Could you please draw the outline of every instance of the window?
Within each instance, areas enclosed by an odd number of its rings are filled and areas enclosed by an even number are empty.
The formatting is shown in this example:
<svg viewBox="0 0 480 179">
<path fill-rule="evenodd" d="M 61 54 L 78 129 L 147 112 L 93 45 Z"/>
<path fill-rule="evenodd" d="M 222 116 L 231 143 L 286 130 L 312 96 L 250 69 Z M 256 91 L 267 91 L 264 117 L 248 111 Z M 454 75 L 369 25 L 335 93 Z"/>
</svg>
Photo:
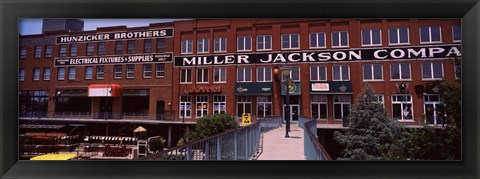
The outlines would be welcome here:
<svg viewBox="0 0 480 179">
<path fill-rule="evenodd" d="M 377 102 L 382 104 L 383 108 L 384 106 L 384 95 L 382 94 L 374 94 L 373 96 L 376 100 Z"/>
<path fill-rule="evenodd" d="M 251 36 L 242 36 L 237 38 L 237 51 L 250 51 L 252 50 L 252 46 L 251 43 L 252 39 Z"/>
<path fill-rule="evenodd" d="M 284 34 L 281 36 L 282 42 L 282 49 L 299 49 L 300 45 L 299 34 Z"/>
<path fill-rule="evenodd" d="M 69 74 L 68 79 L 71 80 L 75 80 L 76 76 L 76 68 L 74 67 L 69 67 Z"/>
<path fill-rule="evenodd" d="M 77 56 L 77 44 L 71 44 L 70 49 L 70 56 Z"/>
<path fill-rule="evenodd" d="M 313 32 L 315 33 L 310 33 L 310 48 L 324 48 L 326 47 L 326 43 L 325 32 Z"/>
<path fill-rule="evenodd" d="M 214 67 L 214 83 L 225 83 L 226 81 L 226 67 Z"/>
<path fill-rule="evenodd" d="M 52 57 L 52 45 L 46 45 L 45 50 L 45 58 L 48 58 Z"/>
<path fill-rule="evenodd" d="M 408 44 L 409 42 L 409 35 L 408 28 L 404 27 L 405 28 L 390 28 L 389 31 L 389 44 L 391 45 Z"/>
<path fill-rule="evenodd" d="M 106 53 L 105 46 L 105 42 L 99 42 L 98 45 L 98 55 L 105 55 Z"/>
<path fill-rule="evenodd" d="M 41 58 L 42 52 L 42 46 L 38 45 L 39 46 L 35 46 L 34 58 Z"/>
<path fill-rule="evenodd" d="M 237 82 L 251 82 L 252 80 L 252 71 L 250 67 L 240 67 L 238 68 L 237 69 Z"/>
<path fill-rule="evenodd" d="M 392 64 L 390 65 L 391 77 L 392 80 L 402 80 L 411 79 L 410 70 L 410 64 L 406 63 L 402 63 L 404 64 Z"/>
<path fill-rule="evenodd" d="M 333 81 L 348 81 L 350 80 L 349 75 L 349 66 L 347 65 L 333 65 Z"/>
<path fill-rule="evenodd" d="M 327 95 L 312 95 L 311 98 L 311 115 L 313 119 L 319 119 L 326 120 L 327 118 Z"/>
<path fill-rule="evenodd" d="M 63 44 L 64 45 L 60 45 L 59 56 L 62 57 L 66 57 L 67 55 L 67 45 Z"/>
<path fill-rule="evenodd" d="M 424 112 L 426 119 L 426 124 L 431 125 L 443 125 L 444 123 L 444 116 L 441 114 L 444 114 L 444 108 L 442 102 L 441 104 L 441 99 L 440 95 L 434 94 L 425 94 L 424 97 Z"/>
<path fill-rule="evenodd" d="M 135 40 L 128 40 L 127 43 L 127 53 L 130 54 L 135 53 L 135 47 L 136 49 L 135 45 L 136 47 L 135 42 Z"/>
<path fill-rule="evenodd" d="M 333 97 L 334 111 L 334 119 L 342 119 L 346 117 L 350 114 L 351 102 L 351 95 L 336 95 Z"/>
<path fill-rule="evenodd" d="M 191 83 L 192 81 L 192 70 L 190 69 L 181 69 L 180 79 L 180 83 Z"/>
<path fill-rule="evenodd" d="M 459 25 L 453 25 L 452 28 L 453 38 L 453 42 L 461 42 L 461 26 Z"/>
<path fill-rule="evenodd" d="M 152 64 L 144 64 L 143 67 L 143 78 L 151 78 L 152 76 Z"/>
<path fill-rule="evenodd" d="M 92 42 L 88 43 L 87 44 L 87 50 L 86 55 L 89 56 L 93 56 L 94 54 L 94 43 Z"/>
<path fill-rule="evenodd" d="M 412 100 L 411 95 L 397 94 L 399 95 L 392 95 L 392 102 L 393 114 L 393 118 L 397 119 L 398 120 L 410 120 L 414 119 L 412 117 L 413 112 L 412 111 Z"/>
<path fill-rule="evenodd" d="M 58 80 L 64 80 L 65 78 L 65 67 L 59 67 L 58 70 Z"/>
<path fill-rule="evenodd" d="M 152 39 L 145 39 L 144 42 L 144 53 L 151 53 L 152 51 Z"/>
<path fill-rule="evenodd" d="M 157 41 L 157 53 L 161 53 L 165 52 L 166 47 L 165 38 L 158 38 Z M 191 45 L 192 41 L 190 39 L 190 49 L 189 53 L 192 53 L 192 50 Z M 183 42 L 182 44 L 182 54 L 183 52 Z"/>
<path fill-rule="evenodd" d="M 258 36 L 257 37 L 257 50 L 270 50 L 272 49 L 271 44 L 271 35 L 260 35 Z"/>
<path fill-rule="evenodd" d="M 197 73 L 196 75 L 197 79 L 197 83 L 208 83 L 208 69 L 197 69 Z"/>
<path fill-rule="evenodd" d="M 362 30 L 362 46 L 368 46 L 381 45 L 381 33 L 380 29 L 365 29 L 367 30 Z"/>
<path fill-rule="evenodd" d="M 126 67 L 126 78 L 131 79 L 135 78 L 134 77 L 135 72 L 134 65 L 132 64 L 127 64 Z"/>
<path fill-rule="evenodd" d="M 181 54 L 191 54 L 192 52 L 193 40 L 191 40 L 183 39 L 185 40 L 181 40 Z M 157 47 L 158 49 L 158 46 Z"/>
<path fill-rule="evenodd" d="M 202 38 L 197 40 L 197 53 L 208 53 L 209 51 L 209 39 L 207 38 Z"/>
<path fill-rule="evenodd" d="M 348 32 L 346 31 L 339 31 L 335 32 L 332 32 L 332 47 L 348 47 L 349 45 L 349 41 Z"/>
<path fill-rule="evenodd" d="M 311 66 L 310 69 L 310 80 L 313 81 L 326 81 L 326 66 Z"/>
<path fill-rule="evenodd" d="M 223 114 L 226 113 L 226 99 L 225 95 L 221 94 L 223 95 L 213 95 L 213 113 L 215 114 L 219 113 Z"/>
<path fill-rule="evenodd" d="M 291 66 L 290 76 L 289 74 L 289 76 L 291 80 L 295 82 L 299 82 L 300 80 L 300 67 L 296 66 Z M 282 75 L 282 81 L 285 81 L 285 77 L 286 76 Z"/>
<path fill-rule="evenodd" d="M 272 68 L 270 67 L 257 67 L 257 82 L 271 82 L 272 80 Z"/>
<path fill-rule="evenodd" d="M 123 54 L 123 46 L 124 44 L 123 43 L 125 42 L 121 41 L 116 41 L 115 46 L 115 54 Z"/>
<path fill-rule="evenodd" d="M 36 81 L 38 81 L 40 78 L 40 68 L 34 68 L 33 80 Z"/>
<path fill-rule="evenodd" d="M 461 79 L 461 68 L 462 70 L 461 66 L 461 62 L 459 61 L 455 61 L 454 63 L 454 67 L 455 79 L 457 80 Z"/>
<path fill-rule="evenodd" d="M 123 75 L 122 72 L 122 65 L 114 65 L 114 78 L 117 79 L 121 79 Z"/>
<path fill-rule="evenodd" d="M 382 64 L 364 64 L 363 67 L 363 80 L 367 81 L 370 80 L 383 80 L 383 73 Z"/>
<path fill-rule="evenodd" d="M 421 26 L 420 29 L 420 39 L 421 43 L 436 43 L 441 42 L 441 30 L 440 26 Z"/>
<path fill-rule="evenodd" d="M 423 80 L 438 80 L 443 78 L 443 63 L 441 62 L 426 62 L 422 63 L 422 68 Z"/>
<path fill-rule="evenodd" d="M 214 38 L 214 52 L 226 52 L 226 38 L 224 37 L 216 37 L 218 38 Z"/>
<path fill-rule="evenodd" d="M 93 66 L 86 66 L 85 69 L 85 79 L 88 79 L 89 80 L 93 78 Z"/>
<path fill-rule="evenodd" d="M 159 63 L 157 64 L 156 65 L 156 78 L 164 78 L 165 76 L 165 67 L 163 63 Z"/>
<path fill-rule="evenodd" d="M 24 68 L 20 68 L 19 71 L 19 81 L 24 81 L 25 77 L 25 69 Z"/>
<path fill-rule="evenodd" d="M 196 98 L 196 118 L 199 118 L 208 115 L 208 96 L 206 95 L 197 95 Z"/>
<path fill-rule="evenodd" d="M 50 78 L 51 72 L 49 67 L 45 67 L 44 70 L 44 78 L 42 79 L 46 80 L 50 80 Z"/>
<path fill-rule="evenodd" d="M 97 77 L 95 78 L 100 79 L 104 79 L 104 66 L 102 65 L 100 66 L 96 66 L 97 72 L 96 71 Z"/>
<path fill-rule="evenodd" d="M 243 113 L 251 113 L 251 108 L 252 106 L 251 101 L 251 97 L 249 96 L 238 96 L 237 99 L 237 116 L 240 117 L 241 117 Z"/>
<path fill-rule="evenodd" d="M 179 112 L 180 112 L 179 116 L 182 117 L 190 118 L 191 116 L 191 96 L 180 96 L 180 106 Z"/>
<path fill-rule="evenodd" d="M 25 59 L 27 54 L 27 48 L 23 46 L 21 47 L 20 48 L 20 57 L 21 59 Z"/>
<path fill-rule="evenodd" d="M 258 96 L 257 99 L 257 116 L 260 117 L 271 117 L 272 115 L 272 103 L 271 96 Z"/>
</svg>

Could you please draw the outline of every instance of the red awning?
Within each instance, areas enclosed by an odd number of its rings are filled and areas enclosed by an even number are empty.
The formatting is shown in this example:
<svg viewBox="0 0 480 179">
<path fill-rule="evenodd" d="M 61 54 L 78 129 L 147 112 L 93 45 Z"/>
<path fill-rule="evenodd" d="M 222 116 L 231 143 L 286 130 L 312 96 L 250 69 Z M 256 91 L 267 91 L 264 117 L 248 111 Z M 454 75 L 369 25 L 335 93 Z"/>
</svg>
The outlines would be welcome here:
<svg viewBox="0 0 480 179">
<path fill-rule="evenodd" d="M 121 96 L 121 86 L 118 84 L 93 84 L 88 86 L 88 96 L 91 97 L 117 97 Z"/>
</svg>

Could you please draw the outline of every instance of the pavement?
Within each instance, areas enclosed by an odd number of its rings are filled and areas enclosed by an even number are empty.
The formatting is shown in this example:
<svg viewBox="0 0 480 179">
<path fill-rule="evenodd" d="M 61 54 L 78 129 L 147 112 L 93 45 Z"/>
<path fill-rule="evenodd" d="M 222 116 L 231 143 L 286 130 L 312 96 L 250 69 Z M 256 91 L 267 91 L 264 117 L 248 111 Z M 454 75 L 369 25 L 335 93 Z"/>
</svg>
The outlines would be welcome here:
<svg viewBox="0 0 480 179">
<path fill-rule="evenodd" d="M 282 127 L 272 130 L 263 134 L 261 153 L 256 160 L 306 160 L 304 153 L 304 133 L 303 129 L 299 128 L 297 124 L 291 124 L 290 126 L 291 132 L 289 132 L 289 138 L 285 138 L 286 128 L 285 130 L 286 125 L 283 123 Z"/>
</svg>

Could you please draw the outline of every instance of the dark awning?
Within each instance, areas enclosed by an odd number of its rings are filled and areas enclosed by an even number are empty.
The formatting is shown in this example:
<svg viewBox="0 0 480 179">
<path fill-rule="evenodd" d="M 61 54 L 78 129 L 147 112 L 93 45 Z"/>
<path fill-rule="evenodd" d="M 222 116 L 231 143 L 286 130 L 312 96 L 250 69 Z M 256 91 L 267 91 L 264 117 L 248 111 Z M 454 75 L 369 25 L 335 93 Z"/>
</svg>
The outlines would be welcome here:
<svg viewBox="0 0 480 179">
<path fill-rule="evenodd" d="M 260 95 L 271 95 L 273 90 L 273 83 L 271 82 L 252 82 L 248 83 L 236 83 L 235 88 L 235 95 L 238 96 Z"/>
<path fill-rule="evenodd" d="M 311 94 L 352 94 L 352 82 L 350 81 L 321 81 L 317 82 L 311 82 L 310 86 L 310 90 Z"/>
</svg>

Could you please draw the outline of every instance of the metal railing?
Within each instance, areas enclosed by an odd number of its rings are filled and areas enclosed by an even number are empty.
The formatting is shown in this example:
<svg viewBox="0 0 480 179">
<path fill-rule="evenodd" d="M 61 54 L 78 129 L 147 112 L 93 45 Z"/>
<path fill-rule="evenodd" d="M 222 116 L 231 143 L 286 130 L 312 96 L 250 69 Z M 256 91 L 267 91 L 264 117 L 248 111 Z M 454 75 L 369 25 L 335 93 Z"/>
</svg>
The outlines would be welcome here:
<svg viewBox="0 0 480 179">
<path fill-rule="evenodd" d="M 55 112 L 33 111 L 27 111 L 23 112 L 19 112 L 19 117 L 23 118 L 46 119 L 47 118 L 63 120 L 88 119 L 101 119 L 132 120 L 148 120 L 171 121 L 183 121 L 179 118 L 173 112 L 175 111 L 166 111 L 163 113 L 134 112 L 83 112 L 67 111 L 61 112 L 57 111 Z"/>
<path fill-rule="evenodd" d="M 304 129 L 304 156 L 305 154 L 307 160 L 331 160 L 330 156 L 323 146 L 318 140 L 317 135 L 317 123 L 316 119 L 310 119 L 303 117 L 299 117 L 299 121 L 298 124 L 300 128 Z"/>
<path fill-rule="evenodd" d="M 140 160 L 250 160 L 258 153 L 260 145 L 261 133 L 267 131 L 280 127 L 282 122 L 280 117 L 273 117 L 271 118 L 264 118 L 256 120 L 256 122 L 248 126 L 223 133 L 197 141 L 189 143 L 166 150 L 160 152 L 155 154 L 140 158 Z"/>
</svg>

